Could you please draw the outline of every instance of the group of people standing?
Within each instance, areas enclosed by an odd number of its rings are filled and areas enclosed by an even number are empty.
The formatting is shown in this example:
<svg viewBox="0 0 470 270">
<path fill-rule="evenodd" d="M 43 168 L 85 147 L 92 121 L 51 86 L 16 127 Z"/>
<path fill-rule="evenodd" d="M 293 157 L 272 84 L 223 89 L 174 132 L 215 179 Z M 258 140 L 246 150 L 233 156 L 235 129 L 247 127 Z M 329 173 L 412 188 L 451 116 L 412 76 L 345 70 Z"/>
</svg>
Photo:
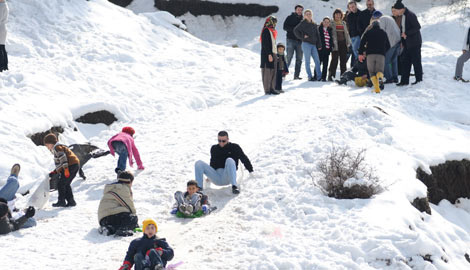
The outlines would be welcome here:
<svg viewBox="0 0 470 270">
<path fill-rule="evenodd" d="M 374 87 L 375 92 L 379 93 L 383 89 L 385 84 L 394 83 L 398 86 L 410 85 L 411 68 L 413 68 L 416 80 L 411 84 L 417 84 L 423 80 L 423 70 L 421 60 L 422 37 L 420 32 L 421 26 L 416 15 L 406 7 L 401 0 L 397 0 L 391 8 L 392 16 L 385 15 L 374 8 L 374 0 L 366 0 L 367 8 L 362 11 L 358 9 L 356 1 L 349 1 L 346 14 L 339 8 L 334 10 L 332 18 L 326 16 L 319 24 L 315 24 L 313 10 L 306 9 L 301 5 L 296 5 L 294 12 L 285 19 L 283 27 L 287 34 L 287 49 L 286 57 L 287 63 L 283 70 L 279 69 L 285 56 L 276 45 L 277 32 L 276 28 L 277 18 L 271 15 L 267 18 L 260 37 L 261 45 L 261 60 L 262 78 L 265 94 L 282 94 L 282 79 L 285 75 L 295 55 L 295 63 L 294 80 L 301 80 L 300 74 L 303 56 L 305 63 L 305 68 L 309 81 L 334 81 L 337 77 L 336 71 L 339 61 L 341 77 L 347 70 L 347 60 L 351 58 L 351 69 L 358 69 L 361 65 L 367 68 L 366 80 Z M 461 76 L 463 63 L 470 58 L 468 50 L 470 37 L 467 35 L 463 54 L 459 59 L 456 71 L 455 79 L 464 81 Z M 315 64 L 315 69 L 313 74 L 310 67 L 311 58 Z M 275 81 L 281 76 L 281 83 Z M 343 83 L 342 78 L 336 82 Z M 366 65 L 361 64 L 365 61 Z"/>
</svg>

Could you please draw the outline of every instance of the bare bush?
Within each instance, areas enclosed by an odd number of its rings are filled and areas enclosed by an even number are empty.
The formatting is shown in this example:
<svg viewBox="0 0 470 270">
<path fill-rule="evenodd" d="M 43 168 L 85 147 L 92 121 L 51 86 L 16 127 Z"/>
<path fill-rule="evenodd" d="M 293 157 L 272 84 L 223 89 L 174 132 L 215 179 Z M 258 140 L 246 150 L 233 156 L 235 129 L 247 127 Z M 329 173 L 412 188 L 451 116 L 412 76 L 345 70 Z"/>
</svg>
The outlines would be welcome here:
<svg viewBox="0 0 470 270">
<path fill-rule="evenodd" d="M 340 199 L 369 198 L 382 191 L 379 179 L 374 173 L 374 169 L 365 163 L 365 149 L 355 152 L 347 147 L 337 147 L 333 146 L 331 150 L 319 163 L 317 167 L 321 174 L 321 178 L 316 181 L 316 185 L 320 187 L 327 196 Z"/>
</svg>

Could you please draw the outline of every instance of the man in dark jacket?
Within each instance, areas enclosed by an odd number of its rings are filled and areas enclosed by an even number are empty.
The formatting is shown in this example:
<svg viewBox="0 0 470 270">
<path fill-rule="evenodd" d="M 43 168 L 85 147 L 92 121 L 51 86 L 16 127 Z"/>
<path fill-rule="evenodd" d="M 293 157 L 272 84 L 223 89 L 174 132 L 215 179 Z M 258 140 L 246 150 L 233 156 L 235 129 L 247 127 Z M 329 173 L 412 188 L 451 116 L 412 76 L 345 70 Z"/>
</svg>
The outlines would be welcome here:
<svg viewBox="0 0 470 270">
<path fill-rule="evenodd" d="M 28 222 L 29 218 L 33 217 L 35 213 L 35 209 L 33 207 L 29 207 L 26 211 L 25 215 L 15 220 L 12 217 L 7 204 L 6 204 L 4 200 L 3 199 L 0 203 L 0 235 L 7 234 L 13 231 L 20 230 L 18 229 L 23 228 L 25 223 Z"/>
<path fill-rule="evenodd" d="M 351 62 L 351 66 L 354 66 L 354 64 L 357 60 L 358 56 L 358 50 L 360 45 L 360 41 L 361 35 L 358 25 L 359 16 L 361 12 L 357 7 L 357 5 L 356 1 L 350 1 L 348 4 L 348 12 L 346 18 L 348 29 L 352 44 L 352 49 L 353 57 Z"/>
<path fill-rule="evenodd" d="M 286 36 L 287 48 L 287 65 L 289 68 L 295 51 L 296 57 L 295 69 L 294 76 L 294 80 L 298 80 L 302 78 L 299 77 L 302 63 L 302 59 L 303 55 L 301 44 L 301 40 L 296 37 L 294 33 L 294 28 L 302 21 L 303 17 L 303 9 L 304 9 L 302 5 L 295 5 L 295 12 L 288 16 L 284 22 L 283 27 L 287 34 Z"/>
<path fill-rule="evenodd" d="M 421 60 L 421 51 L 422 39 L 420 31 L 421 27 L 416 15 L 404 6 L 401 0 L 399 0 L 391 7 L 395 17 L 401 17 L 399 20 L 402 40 L 401 40 L 403 51 L 401 55 L 402 67 L 402 74 L 400 83 L 396 86 L 401 86 L 408 85 L 412 64 L 414 69 L 416 80 L 413 84 L 417 84 L 423 80 L 423 72 Z"/>
<path fill-rule="evenodd" d="M 372 15 L 375 10 L 374 5 L 374 1 L 372 0 L 367 0 L 366 4 L 368 8 L 362 11 L 361 11 L 358 17 L 358 23 L 357 25 L 359 33 L 362 36 L 364 33 L 367 27 L 369 26 Z"/>
<path fill-rule="evenodd" d="M 357 86 L 362 87 L 364 86 L 368 79 L 368 74 L 367 63 L 365 59 L 362 61 L 356 61 L 356 62 L 353 67 L 349 69 L 341 75 L 340 80 L 336 80 L 336 82 L 340 85 L 346 85 L 348 81 L 350 81 L 354 80 Z"/>
<path fill-rule="evenodd" d="M 148 269 L 163 270 L 169 260 L 170 261 L 174 256 L 174 251 L 168 244 L 164 238 L 157 238 L 156 233 L 158 229 L 156 222 L 151 219 L 143 220 L 143 230 L 144 234 L 142 238 L 135 239 L 130 244 L 123 264 L 118 270 L 130 270 L 135 263 L 135 270 L 143 270 Z M 148 257 L 148 260 L 145 258 Z"/>
<path fill-rule="evenodd" d="M 200 160 L 195 163 L 195 177 L 199 187 L 202 191 L 203 183 L 203 176 L 204 174 L 215 184 L 220 186 L 232 184 L 232 190 L 233 194 L 239 194 L 239 189 L 236 182 L 236 173 L 238 166 L 238 161 L 241 160 L 247 170 L 251 173 L 254 171 L 251 163 L 247 156 L 244 153 L 241 147 L 237 144 L 229 142 L 228 132 L 224 131 L 220 131 L 218 134 L 218 144 L 211 146 L 211 153 L 210 166 L 206 163 Z"/>
</svg>

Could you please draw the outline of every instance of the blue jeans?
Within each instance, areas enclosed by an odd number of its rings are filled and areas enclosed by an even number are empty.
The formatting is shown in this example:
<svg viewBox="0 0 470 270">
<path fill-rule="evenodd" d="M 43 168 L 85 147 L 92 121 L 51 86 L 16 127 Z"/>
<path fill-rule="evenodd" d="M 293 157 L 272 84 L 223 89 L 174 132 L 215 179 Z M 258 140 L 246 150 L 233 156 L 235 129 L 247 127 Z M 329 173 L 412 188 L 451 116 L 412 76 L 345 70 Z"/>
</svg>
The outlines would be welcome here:
<svg viewBox="0 0 470 270">
<path fill-rule="evenodd" d="M 354 59 L 357 60 L 358 58 L 358 52 L 360 45 L 360 40 L 361 42 L 360 36 L 354 36 L 356 37 L 351 37 L 352 47 L 352 52 L 354 56 Z"/>
<path fill-rule="evenodd" d="M 6 184 L 0 189 L 0 198 L 3 198 L 9 201 L 13 200 L 18 189 L 19 189 L 19 185 L 18 181 L 17 176 L 13 175 L 10 175 L 7 180 Z"/>
<path fill-rule="evenodd" d="M 203 186 L 203 175 L 205 174 L 215 185 L 220 186 L 232 184 L 232 185 L 236 185 L 236 166 L 235 161 L 231 158 L 227 158 L 225 162 L 225 168 L 220 168 L 216 170 L 206 163 L 200 160 L 195 163 L 195 177 L 199 187 L 202 188 Z"/>
<path fill-rule="evenodd" d="M 320 65 L 320 61 L 316 45 L 306 42 L 302 42 L 302 49 L 304 53 L 306 71 L 308 76 L 308 80 L 312 78 L 312 73 L 310 67 L 310 57 L 312 57 L 315 63 L 315 70 L 317 75 L 317 79 L 321 81 L 321 76 L 322 74 Z"/>
<path fill-rule="evenodd" d="M 398 80 L 398 56 L 400 49 L 400 42 L 388 50 L 385 55 L 385 60 L 384 75 L 387 81 L 388 80 Z"/>
<path fill-rule="evenodd" d="M 143 270 L 144 268 L 148 268 L 153 269 L 156 265 L 160 264 L 164 266 L 163 262 L 160 256 L 155 250 L 156 249 L 153 249 L 149 252 L 148 261 L 143 254 L 139 253 L 135 254 L 134 258 L 135 270 Z"/>
<path fill-rule="evenodd" d="M 32 218 L 28 218 L 28 220 L 23 224 L 24 225 L 20 227 L 22 228 L 28 228 L 33 227 L 37 225 L 37 223 L 35 219 L 31 217 Z"/>
<path fill-rule="evenodd" d="M 288 39 L 287 40 L 287 65 L 289 68 L 295 51 L 296 56 L 295 69 L 294 77 L 299 77 L 302 63 L 303 52 L 302 49 L 302 42 L 298 40 Z"/>
<path fill-rule="evenodd" d="M 127 163 L 128 155 L 128 151 L 126 146 L 123 142 L 119 141 L 115 141 L 113 142 L 112 143 L 112 148 L 113 146 L 115 152 L 119 155 L 116 171 L 118 170 L 125 171 Z"/>
</svg>

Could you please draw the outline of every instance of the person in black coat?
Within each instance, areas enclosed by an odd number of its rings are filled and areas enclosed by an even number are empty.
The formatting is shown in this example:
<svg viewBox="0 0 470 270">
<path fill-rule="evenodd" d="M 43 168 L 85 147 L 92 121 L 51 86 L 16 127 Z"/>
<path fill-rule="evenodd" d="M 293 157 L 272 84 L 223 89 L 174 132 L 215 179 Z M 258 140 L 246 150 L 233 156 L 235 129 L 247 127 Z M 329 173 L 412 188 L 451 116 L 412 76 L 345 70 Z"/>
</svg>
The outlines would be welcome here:
<svg viewBox="0 0 470 270">
<path fill-rule="evenodd" d="M 282 89 L 282 83 L 283 79 L 289 72 L 287 61 L 284 54 L 285 48 L 284 44 L 280 43 L 278 44 L 277 45 L 277 51 L 278 51 L 277 55 L 276 76 L 276 83 L 275 90 L 279 91 L 281 93 L 285 93 Z"/>
<path fill-rule="evenodd" d="M 370 24 L 370 20 L 374 11 L 375 11 L 374 5 L 374 1 L 372 0 L 367 0 L 366 4 L 368 8 L 360 12 L 360 14 L 358 16 L 357 26 L 357 30 L 359 31 L 360 36 L 362 36 L 366 30 L 366 29 Z"/>
<path fill-rule="evenodd" d="M 319 32 L 322 45 L 322 50 L 319 50 L 318 52 L 320 60 L 320 65 L 322 65 L 322 72 L 321 81 L 326 81 L 326 79 L 328 68 L 329 56 L 332 50 L 333 44 L 333 39 L 332 28 L 330 27 L 330 23 L 331 21 L 329 17 L 325 17 L 320 25 L 319 24 L 318 30 Z M 315 71 L 315 73 L 315 78 L 317 75 Z"/>
<path fill-rule="evenodd" d="M 266 95 L 271 94 L 279 95 L 279 92 L 275 90 L 276 74 L 276 56 L 277 50 L 276 46 L 277 30 L 275 29 L 277 22 L 277 18 L 273 16 L 269 16 L 266 20 L 262 31 L 260 39 L 261 43 L 261 65 L 262 79 L 264 91 Z"/>
<path fill-rule="evenodd" d="M 368 80 L 368 75 L 367 62 L 368 61 L 365 60 L 361 61 L 356 61 L 353 67 L 349 69 L 344 73 L 343 73 L 340 78 L 341 79 L 334 81 L 340 85 L 346 85 L 348 81 L 350 81 L 354 80 L 357 86 L 362 87 L 363 87 Z"/>
<path fill-rule="evenodd" d="M 13 231 L 19 230 L 27 222 L 29 218 L 33 217 L 35 213 L 35 211 L 34 207 L 29 207 L 26 211 L 25 215 L 17 219 L 13 219 L 10 211 L 7 204 L 4 202 L 7 200 L 2 199 L 0 202 L 0 235 L 7 234 Z"/>
<path fill-rule="evenodd" d="M 203 176 L 204 174 L 215 184 L 220 186 L 232 184 L 232 193 L 237 194 L 240 192 L 236 181 L 236 173 L 238 166 L 238 161 L 241 160 L 247 170 L 251 173 L 253 172 L 253 167 L 250 161 L 243 151 L 241 147 L 237 144 L 229 142 L 228 132 L 224 131 L 220 131 L 218 134 L 218 144 L 211 146 L 211 154 L 210 165 L 200 160 L 195 163 L 195 177 L 201 191 L 203 187 Z"/>
<path fill-rule="evenodd" d="M 118 270 L 130 270 L 135 263 L 135 270 L 153 269 L 158 270 L 163 270 L 169 260 L 170 261 L 174 256 L 174 251 L 168 244 L 164 238 L 157 238 L 156 233 L 158 229 L 156 222 L 151 219 L 143 220 L 143 229 L 144 235 L 140 238 L 133 240 L 130 244 L 123 264 Z M 145 259 L 148 255 L 148 260 Z"/>
<path fill-rule="evenodd" d="M 367 65 L 371 80 L 375 88 L 375 93 L 380 93 L 380 90 L 383 90 L 383 81 L 384 73 L 385 55 L 386 51 L 390 48 L 390 44 L 387 35 L 384 30 L 381 29 L 378 21 L 373 21 L 362 37 L 360 46 L 359 51 L 359 61 L 363 61 L 365 57 L 363 54 L 366 53 L 367 57 Z"/>
<path fill-rule="evenodd" d="M 287 66 L 289 67 L 291 63 L 294 53 L 296 54 L 296 59 L 294 76 L 294 80 L 298 80 L 302 78 L 299 77 L 302 63 L 303 52 L 301 47 L 302 41 L 296 37 L 294 33 L 294 29 L 303 19 L 303 9 L 304 9 L 302 5 L 295 5 L 295 11 L 284 20 L 283 28 L 286 32 L 287 52 Z"/>
<path fill-rule="evenodd" d="M 402 66 L 402 74 L 400 83 L 396 86 L 401 86 L 408 85 L 412 64 L 414 69 L 416 80 L 413 84 L 417 84 L 423 80 L 423 70 L 421 60 L 421 51 L 422 39 L 420 31 L 421 27 L 416 15 L 405 7 L 402 2 L 402 0 L 398 0 L 392 7 L 393 16 L 397 17 L 401 16 L 399 28 L 400 28 L 402 38 L 401 42 L 403 49 L 401 56 Z"/>
</svg>

